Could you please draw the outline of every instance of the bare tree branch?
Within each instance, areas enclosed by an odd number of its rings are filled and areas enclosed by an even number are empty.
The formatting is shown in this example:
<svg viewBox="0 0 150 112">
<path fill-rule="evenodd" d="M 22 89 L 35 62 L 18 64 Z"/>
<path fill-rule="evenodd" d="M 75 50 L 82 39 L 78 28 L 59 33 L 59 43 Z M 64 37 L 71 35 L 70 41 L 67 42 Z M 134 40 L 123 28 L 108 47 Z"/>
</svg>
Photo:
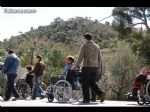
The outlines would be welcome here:
<svg viewBox="0 0 150 112">
<path fill-rule="evenodd" d="M 139 17 L 134 15 L 130 15 L 130 16 L 141 20 L 144 21 L 144 19 L 140 18 Z"/>
<path fill-rule="evenodd" d="M 115 94 L 119 95 L 118 91 L 116 90 L 111 86 L 110 87 Z"/>
<path fill-rule="evenodd" d="M 146 24 L 143 22 L 139 23 L 134 23 L 133 26 L 135 26 L 141 24 Z"/>
<path fill-rule="evenodd" d="M 144 22 L 146 27 L 148 31 L 149 33 L 150 31 L 150 27 L 148 25 L 146 16 L 145 11 L 146 13 L 146 9 L 144 9 L 143 12 Z"/>
</svg>

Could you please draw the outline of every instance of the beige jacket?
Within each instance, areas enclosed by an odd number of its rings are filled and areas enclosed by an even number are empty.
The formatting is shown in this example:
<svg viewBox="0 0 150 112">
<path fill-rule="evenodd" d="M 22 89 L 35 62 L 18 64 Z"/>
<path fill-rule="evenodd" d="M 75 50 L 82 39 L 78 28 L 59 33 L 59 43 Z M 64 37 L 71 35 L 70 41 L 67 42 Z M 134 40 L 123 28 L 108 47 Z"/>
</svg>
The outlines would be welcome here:
<svg viewBox="0 0 150 112">
<path fill-rule="evenodd" d="M 87 41 L 87 43 L 82 46 L 80 50 L 79 57 L 75 66 L 76 67 L 78 67 L 81 63 L 83 60 L 83 67 L 100 67 L 101 65 L 101 56 L 100 49 L 98 45 L 92 41 Z"/>
</svg>

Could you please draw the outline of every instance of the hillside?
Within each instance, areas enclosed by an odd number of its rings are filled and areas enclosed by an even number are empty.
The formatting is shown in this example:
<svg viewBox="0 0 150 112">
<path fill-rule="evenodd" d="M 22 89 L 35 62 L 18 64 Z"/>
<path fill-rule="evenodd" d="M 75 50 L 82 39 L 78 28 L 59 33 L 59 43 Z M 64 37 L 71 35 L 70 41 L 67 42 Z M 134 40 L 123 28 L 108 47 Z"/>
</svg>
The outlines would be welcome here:
<svg viewBox="0 0 150 112">
<path fill-rule="evenodd" d="M 77 17 L 75 18 L 71 18 L 66 21 L 58 17 L 59 18 L 53 19 L 55 20 L 49 24 L 51 25 L 41 26 L 40 26 L 36 29 L 35 30 L 32 26 L 30 31 L 23 33 L 20 30 L 20 35 L 16 36 L 13 36 L 8 40 L 5 39 L 2 43 L 2 47 L 5 48 L 12 48 L 16 50 L 18 52 L 25 52 L 30 51 L 32 47 L 34 47 L 36 52 L 41 53 L 42 51 L 42 55 L 47 49 L 49 51 L 56 48 L 61 48 L 61 50 L 70 50 L 71 48 L 71 51 L 79 48 L 81 44 L 80 41 L 81 36 L 86 32 L 91 32 L 93 35 L 94 40 L 99 44 L 101 48 L 107 48 L 112 47 L 114 46 L 116 42 L 117 32 L 113 30 L 109 24 L 102 24 L 97 21 L 99 20 L 91 20 L 88 18 Z"/>
</svg>

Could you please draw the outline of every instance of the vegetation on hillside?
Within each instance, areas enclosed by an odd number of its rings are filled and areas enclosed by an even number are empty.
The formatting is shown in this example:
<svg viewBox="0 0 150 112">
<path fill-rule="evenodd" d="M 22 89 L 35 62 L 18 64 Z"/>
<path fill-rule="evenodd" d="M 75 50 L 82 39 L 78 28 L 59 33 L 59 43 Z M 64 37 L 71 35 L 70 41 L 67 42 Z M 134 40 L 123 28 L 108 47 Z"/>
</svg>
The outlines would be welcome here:
<svg viewBox="0 0 150 112">
<path fill-rule="evenodd" d="M 6 50 L 10 48 L 15 50 L 20 58 L 21 62 L 21 71 L 27 65 L 32 64 L 30 65 L 35 65 L 35 55 L 38 54 L 42 55 L 46 64 L 46 71 L 44 76 L 44 80 L 50 82 L 50 75 L 53 73 L 62 73 L 64 66 L 64 60 L 65 56 L 69 55 L 73 55 L 77 60 L 79 50 L 82 43 L 80 39 L 84 33 L 89 32 L 93 34 L 93 40 L 99 45 L 102 50 L 103 68 L 102 80 L 100 81 L 104 86 L 104 88 L 108 90 L 106 98 L 111 99 L 124 100 L 124 94 L 130 90 L 133 85 L 134 80 L 139 71 L 139 68 L 146 64 L 150 64 L 150 34 L 149 26 L 147 22 L 150 16 L 150 7 L 117 7 L 111 12 L 114 17 L 114 21 L 112 23 L 106 22 L 104 25 L 97 20 L 92 20 L 89 18 L 85 18 L 81 17 L 71 18 L 66 21 L 59 17 L 58 17 L 52 22 L 48 25 L 44 26 L 40 26 L 36 29 L 31 27 L 30 31 L 23 33 L 20 31 L 18 36 L 12 36 L 9 40 L 5 39 L 4 41 L 0 43 L 0 55 L 2 58 L 2 62 L 6 54 Z M 146 28 L 145 30 L 136 28 L 134 27 L 139 24 L 143 24 Z M 139 19 L 140 23 L 135 23 L 134 19 Z"/>
<path fill-rule="evenodd" d="M 112 47 L 114 43 L 113 41 L 115 41 L 117 36 L 117 32 L 113 30 L 113 28 L 107 24 L 106 25 L 104 24 L 99 23 L 98 20 L 93 21 L 88 18 L 77 17 L 75 18 L 71 18 L 66 21 L 58 17 L 54 20 L 54 21 L 49 24 L 51 25 L 44 26 L 40 26 L 36 29 L 35 30 L 32 26 L 30 31 L 23 33 L 20 30 L 20 35 L 16 36 L 13 36 L 8 40 L 5 39 L 2 44 L 3 47 L 6 48 L 12 48 L 18 50 L 16 51 L 20 51 L 24 52 L 33 47 L 35 47 L 35 51 L 40 52 L 44 52 L 44 50 L 48 48 L 49 49 L 53 48 L 54 44 L 57 43 L 61 43 L 65 45 L 70 45 L 80 41 L 81 36 L 85 33 L 87 32 L 91 32 L 93 35 L 94 40 L 99 43 L 100 43 L 101 48 L 105 48 Z"/>
</svg>

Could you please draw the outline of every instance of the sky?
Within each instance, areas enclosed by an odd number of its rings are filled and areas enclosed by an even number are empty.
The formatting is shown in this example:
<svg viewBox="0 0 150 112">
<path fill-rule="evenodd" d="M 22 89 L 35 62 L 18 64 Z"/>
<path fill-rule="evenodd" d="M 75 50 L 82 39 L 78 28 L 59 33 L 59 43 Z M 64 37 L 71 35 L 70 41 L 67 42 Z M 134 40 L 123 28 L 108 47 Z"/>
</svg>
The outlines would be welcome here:
<svg viewBox="0 0 150 112">
<path fill-rule="evenodd" d="M 25 32 L 29 31 L 31 27 L 36 28 L 41 25 L 48 25 L 57 17 L 59 17 L 65 20 L 70 19 L 68 18 L 73 18 L 77 16 L 84 17 L 91 17 L 92 20 L 98 19 L 96 20 L 101 20 L 106 17 L 110 16 L 112 13 L 112 9 L 115 7 L 0 7 L 0 41 L 3 41 L 4 39 L 8 39 L 12 36 L 20 35 L 19 34 L 20 31 L 24 33 Z M 28 9 L 32 9 L 36 10 L 36 13 L 5 13 L 6 8 L 7 9 L 22 9 L 20 10 Z M 100 22 L 104 23 L 107 21 L 109 21 L 111 23 L 113 19 L 113 16 L 102 21 Z"/>
</svg>

